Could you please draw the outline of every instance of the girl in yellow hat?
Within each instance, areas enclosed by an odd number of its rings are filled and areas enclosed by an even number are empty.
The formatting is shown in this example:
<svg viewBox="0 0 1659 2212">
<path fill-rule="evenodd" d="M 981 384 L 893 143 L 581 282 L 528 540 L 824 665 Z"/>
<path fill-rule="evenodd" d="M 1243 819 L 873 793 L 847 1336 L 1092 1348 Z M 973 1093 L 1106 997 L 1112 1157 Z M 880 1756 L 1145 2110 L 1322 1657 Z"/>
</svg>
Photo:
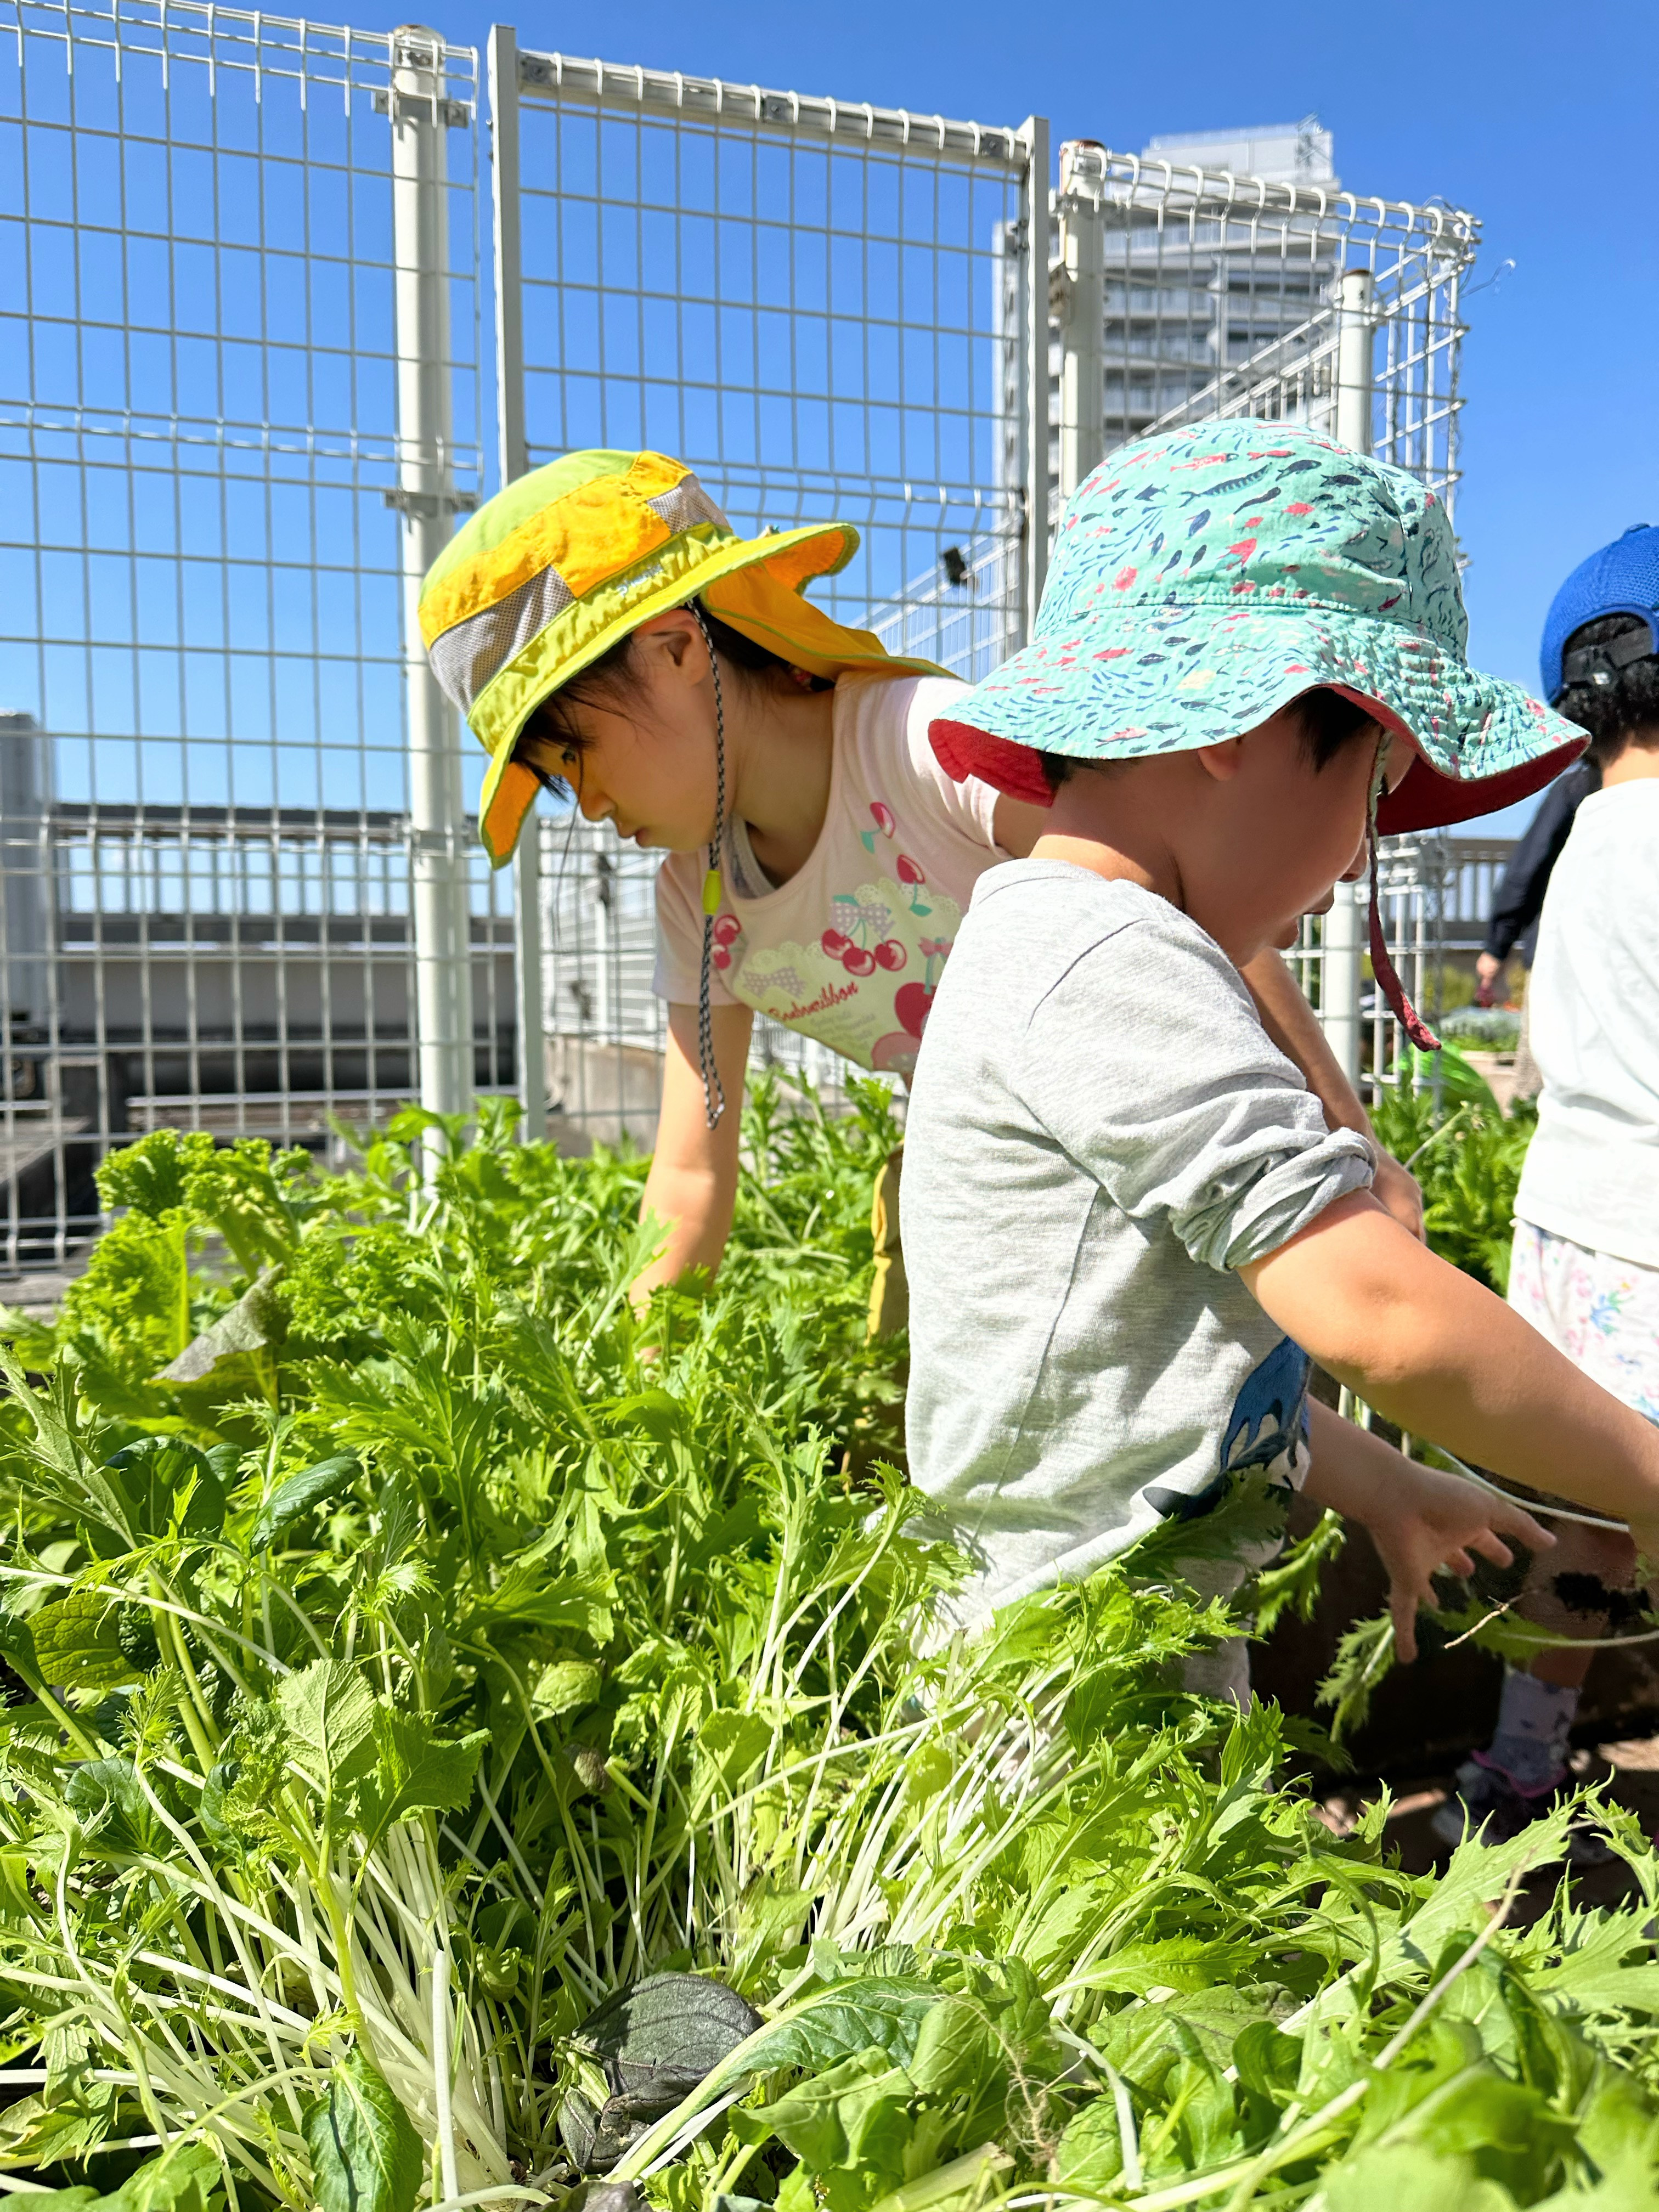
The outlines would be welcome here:
<svg viewBox="0 0 1659 2212">
<path fill-rule="evenodd" d="M 928 662 L 889 656 L 875 636 L 836 623 L 804 596 L 808 583 L 847 564 L 857 533 L 836 523 L 740 538 L 686 466 L 658 453 L 573 453 L 516 482 L 470 519 L 427 576 L 420 606 L 423 635 L 434 672 L 491 757 L 480 802 L 480 833 L 494 862 L 508 860 L 538 787 L 552 788 L 642 848 L 659 850 L 657 992 L 669 1006 L 666 1060 L 655 1152 L 642 1203 L 668 1230 L 665 1246 L 638 1293 L 691 1269 L 719 1267 L 738 1182 L 738 1107 L 755 1013 L 818 1039 L 860 1066 L 908 1076 L 962 912 L 982 870 L 1031 846 L 1044 813 L 972 776 L 956 782 L 937 762 L 927 733 L 967 690 Z M 1365 1117 L 1282 961 L 1268 952 L 1246 973 L 1270 1031 L 1301 1066 L 1334 1122 L 1366 1131 Z M 1421 1229 L 1419 1194 L 1409 1175 L 1385 1159 L 1376 1190 L 1414 1231 Z"/>
</svg>

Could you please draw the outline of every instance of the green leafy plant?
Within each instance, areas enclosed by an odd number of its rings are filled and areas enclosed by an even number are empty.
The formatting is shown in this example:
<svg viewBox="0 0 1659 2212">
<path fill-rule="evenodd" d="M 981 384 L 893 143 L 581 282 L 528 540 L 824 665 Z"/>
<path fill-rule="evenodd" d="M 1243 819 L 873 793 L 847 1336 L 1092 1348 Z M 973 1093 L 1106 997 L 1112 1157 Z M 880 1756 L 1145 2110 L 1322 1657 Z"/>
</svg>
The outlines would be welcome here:
<svg viewBox="0 0 1659 2212">
<path fill-rule="evenodd" d="M 1377 1103 L 1371 1115 L 1377 1137 L 1387 1151 L 1411 1167 L 1424 1189 L 1425 1230 L 1432 1249 L 1501 1295 L 1507 1287 L 1515 1199 L 1537 1113 L 1529 1102 L 1517 1102 L 1507 1116 L 1501 1111 L 1487 1082 L 1449 1042 L 1439 1055 L 1413 1054 L 1399 1081 Z M 1425 1085 L 1413 1089 L 1413 1074 Z"/>
<path fill-rule="evenodd" d="M 72 2179 L 75 2205 L 402 2212 L 423 2203 L 571 2204 L 592 2166 L 668 2212 L 925 2212 L 936 2206 L 1352 2203 L 1382 2187 L 1488 2189 L 1492 2207 L 1615 2187 L 1655 2144 L 1653 1853 L 1626 1818 L 1607 1816 L 1641 1897 L 1632 1911 L 1585 1912 L 1565 1894 L 1525 1932 L 1488 1908 L 1559 1850 L 1565 1814 L 1501 1851 L 1466 1845 L 1443 1878 L 1407 1876 L 1382 1852 L 1382 1809 L 1339 1840 L 1281 1776 L 1285 1724 L 1182 1694 L 1180 1657 L 1237 1625 L 1180 1583 L 1169 1544 L 1151 1544 L 1088 1584 L 1024 1601 L 973 1642 L 951 1634 L 938 1609 L 961 1563 L 917 1532 L 915 1499 L 878 1449 L 891 1431 L 893 1347 L 866 1342 L 870 1178 L 897 1133 L 878 1089 L 841 1121 L 764 1088 L 750 1122 L 732 1249 L 713 1291 L 629 1300 L 658 1232 L 637 1221 L 642 1164 L 518 1146 L 505 1108 L 418 1174 L 425 1117 L 404 1116 L 333 1177 L 256 1147 L 217 1155 L 166 1132 L 115 1159 L 106 1191 L 129 1208 L 55 1330 L 15 1335 L 0 1429 L 8 1528 L 0 1645 L 16 1701 L 0 1712 L 0 1966 L 15 2102 L 0 2118 L 0 2163 L 14 2179 Z M 623 1993 L 691 1975 L 728 2028 L 713 2045 L 668 2016 L 670 2062 L 611 2033 Z M 1324 1526 L 1251 1597 L 1261 1613 L 1309 1602 L 1335 1535 Z"/>
</svg>

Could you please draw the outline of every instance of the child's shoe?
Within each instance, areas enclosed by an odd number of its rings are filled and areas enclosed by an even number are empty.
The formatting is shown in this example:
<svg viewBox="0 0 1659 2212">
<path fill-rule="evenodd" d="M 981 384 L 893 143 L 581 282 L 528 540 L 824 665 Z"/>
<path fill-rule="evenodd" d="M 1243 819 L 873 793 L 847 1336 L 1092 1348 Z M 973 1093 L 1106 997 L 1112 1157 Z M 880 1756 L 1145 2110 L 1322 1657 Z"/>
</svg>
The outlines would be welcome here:
<svg viewBox="0 0 1659 2212">
<path fill-rule="evenodd" d="M 1577 1792 L 1582 1785 L 1565 1765 L 1540 1786 L 1523 1788 L 1488 1755 L 1479 1752 L 1456 1770 L 1455 1790 L 1431 1817 L 1430 1826 L 1438 1840 L 1454 1847 L 1463 1841 L 1466 1833 L 1488 1846 L 1509 1842 Z M 1581 1827 L 1572 1831 L 1565 1856 L 1570 1864 L 1581 1868 L 1608 1864 L 1613 1854 L 1596 1835 Z"/>
</svg>

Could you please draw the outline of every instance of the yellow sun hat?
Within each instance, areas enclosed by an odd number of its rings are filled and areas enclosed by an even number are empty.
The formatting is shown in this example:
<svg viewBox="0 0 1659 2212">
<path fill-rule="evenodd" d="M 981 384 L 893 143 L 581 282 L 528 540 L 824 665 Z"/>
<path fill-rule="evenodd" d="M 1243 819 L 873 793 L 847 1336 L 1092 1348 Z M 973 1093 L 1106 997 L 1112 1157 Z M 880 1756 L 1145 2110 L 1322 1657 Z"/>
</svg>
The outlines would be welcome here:
<svg viewBox="0 0 1659 2212">
<path fill-rule="evenodd" d="M 595 450 L 573 453 L 520 478 L 483 506 L 450 542 L 425 577 L 418 611 L 423 641 L 434 676 L 491 757 L 478 805 L 481 838 L 494 866 L 509 860 L 540 785 L 513 754 L 526 720 L 544 699 L 647 620 L 697 598 L 709 613 L 796 668 L 831 680 L 848 672 L 878 671 L 892 675 L 944 673 L 930 661 L 890 656 L 875 635 L 841 625 L 802 596 L 808 583 L 844 568 L 859 544 L 857 531 L 842 523 L 811 525 L 747 539 L 738 536 L 686 465 L 659 453 Z"/>
</svg>

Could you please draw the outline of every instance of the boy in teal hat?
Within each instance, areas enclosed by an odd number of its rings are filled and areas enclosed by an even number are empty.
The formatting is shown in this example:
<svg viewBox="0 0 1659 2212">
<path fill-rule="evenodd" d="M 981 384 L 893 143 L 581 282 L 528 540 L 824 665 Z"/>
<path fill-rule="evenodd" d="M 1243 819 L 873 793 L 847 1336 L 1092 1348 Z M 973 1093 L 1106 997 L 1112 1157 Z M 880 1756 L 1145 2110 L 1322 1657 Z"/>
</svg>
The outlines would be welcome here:
<svg viewBox="0 0 1659 2212">
<path fill-rule="evenodd" d="M 1399 1652 L 1409 1659 L 1431 1573 L 1552 1540 L 1520 1510 L 1414 1464 L 1307 1397 L 1310 1355 L 1403 1428 L 1506 1474 L 1628 1520 L 1644 1550 L 1659 1553 L 1659 1437 L 1488 1292 L 1422 1249 L 1373 1199 L 1368 1141 L 1328 1126 L 1316 1102 L 1267 1036 L 1237 972 L 1263 946 L 1292 945 L 1301 917 L 1370 869 L 1374 970 L 1413 1034 L 1432 1043 L 1400 993 L 1376 919 L 1376 835 L 1481 814 L 1540 787 L 1582 750 L 1582 732 L 1468 665 L 1453 538 L 1443 507 L 1416 480 L 1305 431 L 1247 422 L 1191 427 L 1116 453 L 1084 483 L 1064 513 L 1034 640 L 930 731 L 942 764 L 1050 809 L 1034 852 L 981 877 L 930 1012 L 909 1106 L 902 1223 L 912 1286 L 908 1442 L 912 1475 L 979 1563 L 963 1618 L 1097 1567 L 1163 1518 L 1195 1519 L 1246 1481 L 1284 1499 L 1297 1486 L 1368 1525 L 1390 1575 Z M 1212 1686 L 1249 1696 L 1240 1650 Z"/>
</svg>

